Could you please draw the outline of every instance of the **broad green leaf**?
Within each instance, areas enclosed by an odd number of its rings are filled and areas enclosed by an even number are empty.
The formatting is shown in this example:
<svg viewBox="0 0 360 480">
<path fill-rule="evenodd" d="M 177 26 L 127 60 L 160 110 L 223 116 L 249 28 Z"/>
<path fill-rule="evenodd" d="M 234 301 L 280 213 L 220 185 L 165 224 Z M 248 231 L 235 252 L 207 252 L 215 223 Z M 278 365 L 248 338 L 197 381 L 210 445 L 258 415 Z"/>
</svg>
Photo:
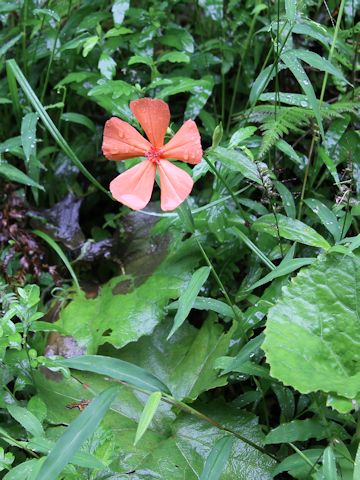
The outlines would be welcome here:
<svg viewBox="0 0 360 480">
<path fill-rule="evenodd" d="M 182 52 L 170 52 L 162 54 L 159 58 L 158 58 L 156 63 L 160 64 L 161 63 L 167 62 L 176 63 L 189 63 L 190 61 L 190 57 L 184 53 Z"/>
<path fill-rule="evenodd" d="M 244 347 L 242 347 L 238 354 L 234 357 L 219 357 L 215 363 L 215 367 L 223 370 L 221 374 L 226 374 L 232 372 L 237 372 L 242 370 L 243 363 L 249 362 L 252 357 L 257 354 L 261 346 L 265 335 L 261 334 L 248 341 Z"/>
<path fill-rule="evenodd" d="M 0 176 L 3 176 L 12 181 L 33 187 L 43 190 L 43 187 L 33 180 L 27 175 L 17 168 L 10 164 L 4 162 L 0 162 Z"/>
<path fill-rule="evenodd" d="M 290 478 L 294 478 L 304 480 L 308 480 L 310 473 L 314 471 L 311 465 L 313 465 L 318 462 L 322 455 L 324 449 L 318 448 L 311 448 L 313 449 L 304 450 L 300 453 L 304 454 L 302 456 L 296 453 L 285 458 L 280 464 L 276 465 L 273 475 L 275 476 L 283 472 L 289 472 Z M 307 459 L 310 463 L 310 465 L 306 460 Z"/>
<path fill-rule="evenodd" d="M 155 414 L 161 400 L 162 394 L 161 392 L 153 392 L 149 397 L 146 403 L 143 411 L 141 415 L 135 437 L 134 446 L 137 444 L 144 434 L 149 426 Z"/>
<path fill-rule="evenodd" d="M 161 44 L 169 46 L 188 53 L 194 53 L 194 40 L 191 34 L 187 29 L 182 27 L 178 25 L 173 24 L 172 27 L 174 28 L 168 28 L 163 35 L 158 38 L 158 40 Z"/>
<path fill-rule="evenodd" d="M 83 49 L 82 53 L 83 57 L 87 57 L 88 55 L 94 48 L 98 43 L 100 39 L 97 35 L 89 37 L 85 40 L 85 41 L 83 45 Z"/>
<path fill-rule="evenodd" d="M 250 126 L 246 126 L 248 127 L 241 128 L 234 132 L 231 137 L 229 143 L 229 148 L 234 148 L 236 147 L 245 140 L 250 137 L 256 132 L 257 128 L 258 127 Z"/>
<path fill-rule="evenodd" d="M 258 169 L 255 163 L 248 158 L 243 152 L 237 150 L 222 148 L 224 147 L 219 147 L 210 153 L 210 157 L 214 156 L 215 158 L 219 160 L 228 168 L 234 171 L 239 171 L 242 175 L 250 180 L 255 182 L 259 184 L 262 184 Z"/>
<path fill-rule="evenodd" d="M 171 254 L 167 254 L 168 247 L 168 237 L 155 237 L 150 242 L 151 234 L 147 232 L 139 231 L 146 242 L 143 251 L 139 251 L 137 259 L 129 257 L 125 268 L 129 274 L 113 278 L 102 286 L 96 298 L 88 300 L 83 294 L 74 296 L 72 302 L 62 310 L 58 324 L 64 329 L 90 354 L 96 353 L 98 347 L 107 342 L 118 348 L 136 340 L 143 335 L 149 335 L 165 315 L 164 307 L 173 299 L 178 298 L 190 281 L 192 271 L 198 262 L 199 254 L 192 241 L 183 242 L 173 241 L 170 245 Z M 77 322 L 72 321 L 76 316 Z"/>
<path fill-rule="evenodd" d="M 336 184 L 340 187 L 340 179 L 338 174 L 337 171 L 335 163 L 325 149 L 320 146 L 317 152 L 320 158 L 323 162 L 327 168 L 334 179 Z"/>
<path fill-rule="evenodd" d="M 324 71 L 333 75 L 343 81 L 348 83 L 342 72 L 337 68 L 328 60 L 322 57 L 316 53 L 308 50 L 297 49 L 292 51 L 296 57 L 303 61 L 307 63 L 314 68 Z"/>
<path fill-rule="evenodd" d="M 115 76 L 116 72 L 116 63 L 110 55 L 104 52 L 103 52 L 99 58 L 98 67 L 102 75 L 106 78 L 110 80 Z"/>
<path fill-rule="evenodd" d="M 118 393 L 118 386 L 111 387 L 98 395 L 70 425 L 56 443 L 50 452 L 40 470 L 37 480 L 48 480 L 51 478 L 56 478 L 62 471 L 66 464 L 70 462 L 74 455 L 85 441 L 93 434 L 102 419 L 108 410 Z"/>
<path fill-rule="evenodd" d="M 193 275 L 186 289 L 179 298 L 178 303 L 178 309 L 174 321 L 173 325 L 167 338 L 168 340 L 183 323 L 186 319 L 189 314 L 198 295 L 202 287 L 207 280 L 210 273 L 210 267 L 200 267 Z"/>
<path fill-rule="evenodd" d="M 168 392 L 168 388 L 154 376 L 145 370 L 135 365 L 115 358 L 98 355 L 85 355 L 77 357 L 73 357 L 66 359 L 58 360 L 57 364 L 65 367 L 99 374 L 108 376 L 117 380 L 126 382 L 139 388 L 155 392 L 159 391 Z"/>
<path fill-rule="evenodd" d="M 138 55 L 133 55 L 135 56 L 131 56 L 128 62 L 128 65 L 141 64 L 145 64 L 151 67 L 155 66 L 154 65 L 154 62 L 151 57 L 149 57 Z"/>
<path fill-rule="evenodd" d="M 250 91 L 249 98 L 251 105 L 254 105 L 261 95 L 266 88 L 269 82 L 275 77 L 276 73 L 284 69 L 286 67 L 281 63 L 279 63 L 277 68 L 277 70 L 273 64 L 268 66 L 260 72 L 258 76 L 255 80 L 252 86 Z"/>
<path fill-rule="evenodd" d="M 32 13 L 35 15 L 44 15 L 48 16 L 53 19 L 59 22 L 61 19 L 60 15 L 54 10 L 53 10 L 46 8 L 35 8 Z"/>
<path fill-rule="evenodd" d="M 33 470 L 36 468 L 39 461 L 38 459 L 32 459 L 24 462 L 18 465 L 17 465 L 8 472 L 3 478 L 3 480 L 11 480 L 28 479 Z"/>
<path fill-rule="evenodd" d="M 334 213 L 325 205 L 321 201 L 311 198 L 313 199 L 305 199 L 306 205 L 318 216 L 320 220 L 327 230 L 331 233 L 334 238 L 335 242 L 339 241 L 341 237 L 341 229 L 336 217 Z"/>
<path fill-rule="evenodd" d="M 296 164 L 303 169 L 304 163 L 302 159 L 299 155 L 293 148 L 292 146 L 282 139 L 278 139 L 276 143 L 276 147 L 280 150 L 291 159 L 296 162 Z"/>
<path fill-rule="evenodd" d="M 42 426 L 40 422 L 36 416 L 28 410 L 26 408 L 15 405 L 8 405 L 7 409 L 10 414 L 17 422 L 21 424 L 23 428 L 33 436 L 44 436 L 44 431 Z"/>
<path fill-rule="evenodd" d="M 360 391 L 360 371 L 358 363 L 353 361 L 358 357 L 358 344 L 360 340 L 360 331 L 357 308 L 360 292 L 360 258 L 332 254 L 322 256 L 310 267 L 301 271 L 288 287 L 283 288 L 283 297 L 269 310 L 265 333 L 265 340 L 262 346 L 271 369 L 272 376 L 293 387 L 302 393 L 317 391 L 332 392 L 349 399 L 355 399 Z"/>
<path fill-rule="evenodd" d="M 330 248 L 329 243 L 319 234 L 315 230 L 298 220 L 290 218 L 280 214 L 277 214 L 275 219 L 274 214 L 269 214 L 259 218 L 259 219 L 254 222 L 253 227 L 256 231 L 264 232 L 276 237 L 280 236 L 287 239 L 315 247 L 322 248 L 326 250 Z"/>
<path fill-rule="evenodd" d="M 164 402 L 160 403 L 151 423 L 139 443 L 135 447 L 133 444 L 139 420 L 148 396 L 144 394 L 119 385 L 117 397 L 102 422 L 100 427 L 87 441 L 87 450 L 108 466 L 109 472 L 115 477 L 128 477 L 128 472 L 135 470 L 138 480 L 148 480 L 149 471 L 156 478 L 167 480 L 198 480 L 203 470 L 206 460 L 214 446 L 227 432 L 220 430 L 213 425 L 186 412 L 180 412 Z M 69 419 L 76 417 L 79 413 L 65 407 L 76 401 L 99 394 L 110 383 L 99 376 L 77 372 L 76 379 L 57 381 L 36 378 L 40 393 L 47 403 L 49 423 L 68 423 Z M 228 462 L 222 476 L 223 480 L 271 480 L 274 463 L 272 459 L 241 440 L 235 438 Z M 217 401 L 192 404 L 201 413 L 262 447 L 264 437 L 258 424 L 258 419 L 252 414 L 229 402 Z M 52 438 L 59 438 L 65 427 L 53 427 L 47 431 L 53 432 Z M 162 361 L 162 369 L 167 362 Z M 138 348 L 140 354 L 140 344 Z"/>
<path fill-rule="evenodd" d="M 230 436 L 225 436 L 219 440 L 218 440 L 210 452 L 206 460 L 205 465 L 200 477 L 200 480 L 219 480 L 222 473 L 224 471 L 231 452 L 234 441 L 234 437 Z"/>
<path fill-rule="evenodd" d="M 279 92 L 267 92 L 260 95 L 260 101 L 280 102 L 288 105 L 297 106 L 305 108 L 309 108 L 310 106 L 309 102 L 306 95 L 302 94 L 291 93 Z"/>
<path fill-rule="evenodd" d="M 39 183 L 40 171 L 40 165 L 36 157 L 36 128 L 39 116 L 36 113 L 30 112 L 23 117 L 21 127 L 21 138 L 23 150 L 25 155 L 26 163 L 26 167 L 29 175 L 33 180 L 34 182 Z M 38 195 L 34 193 L 36 200 Z"/>
<path fill-rule="evenodd" d="M 208 86 L 210 83 L 208 79 L 197 80 L 185 77 L 175 77 L 171 79 L 173 85 L 165 86 L 159 93 L 157 97 L 163 99 L 169 96 L 185 92 L 193 92 L 194 94 L 199 93 L 196 91 L 200 88 Z"/>
<path fill-rule="evenodd" d="M 114 23 L 116 25 L 121 25 L 123 21 L 126 13 L 130 6 L 130 0 L 114 0 L 112 7 L 112 11 Z"/>
<path fill-rule="evenodd" d="M 295 271 L 304 266 L 311 265 L 317 258 L 296 258 L 294 259 L 290 259 L 286 261 L 285 260 L 273 270 L 265 276 L 256 282 L 251 286 L 251 290 L 255 289 L 271 281 L 276 278 L 289 274 Z"/>
<path fill-rule="evenodd" d="M 323 139 L 325 138 L 324 129 L 323 130 L 322 119 L 319 103 L 317 100 L 313 87 L 304 69 L 294 53 L 294 50 L 289 50 L 281 55 L 281 59 L 294 75 L 300 86 L 308 98 L 308 100 L 313 111 L 319 126 L 320 132 Z"/>
<path fill-rule="evenodd" d="M 296 215 L 296 210 L 295 203 L 293 197 L 291 193 L 288 189 L 282 182 L 276 181 L 275 180 L 274 184 L 280 195 L 282 200 L 283 206 L 288 217 L 293 218 L 295 219 Z"/>
<path fill-rule="evenodd" d="M 96 129 L 95 124 L 89 118 L 84 115 L 78 113 L 70 112 L 66 112 L 61 115 L 61 119 L 65 121 L 65 122 L 69 122 L 85 126 L 87 128 L 94 133 L 95 133 Z"/>
<path fill-rule="evenodd" d="M 268 433 L 265 439 L 265 444 L 277 444 L 301 441 L 303 442 L 313 438 L 319 440 L 335 436 L 339 438 L 346 432 L 336 423 L 329 423 L 327 424 L 314 418 L 301 420 L 294 420 L 288 423 L 284 423 L 273 429 Z"/>
<path fill-rule="evenodd" d="M 227 381 L 225 377 L 220 377 L 215 368 L 215 362 L 218 357 L 227 354 L 230 340 L 233 334 L 232 329 L 225 333 L 223 327 L 214 321 L 215 316 L 211 314 L 199 330 L 185 322 L 168 341 L 166 338 L 171 319 L 159 325 L 150 337 L 143 337 L 135 344 L 130 344 L 119 352 L 119 357 L 124 360 L 138 365 L 143 368 L 148 370 L 167 385 L 173 396 L 179 400 L 188 399 L 194 400 L 204 391 L 224 385 Z"/>
</svg>

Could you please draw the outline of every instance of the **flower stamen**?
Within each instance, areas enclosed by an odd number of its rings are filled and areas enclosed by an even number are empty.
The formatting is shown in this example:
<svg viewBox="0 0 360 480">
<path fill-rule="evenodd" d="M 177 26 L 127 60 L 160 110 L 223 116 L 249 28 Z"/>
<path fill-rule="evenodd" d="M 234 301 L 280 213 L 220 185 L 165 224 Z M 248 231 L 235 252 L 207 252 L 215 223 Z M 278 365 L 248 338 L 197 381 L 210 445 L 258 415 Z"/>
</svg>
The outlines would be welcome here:
<svg viewBox="0 0 360 480">
<path fill-rule="evenodd" d="M 145 153 L 145 157 L 151 162 L 158 165 L 163 157 L 163 151 L 160 149 L 153 146 L 152 146 L 150 150 Z"/>
</svg>

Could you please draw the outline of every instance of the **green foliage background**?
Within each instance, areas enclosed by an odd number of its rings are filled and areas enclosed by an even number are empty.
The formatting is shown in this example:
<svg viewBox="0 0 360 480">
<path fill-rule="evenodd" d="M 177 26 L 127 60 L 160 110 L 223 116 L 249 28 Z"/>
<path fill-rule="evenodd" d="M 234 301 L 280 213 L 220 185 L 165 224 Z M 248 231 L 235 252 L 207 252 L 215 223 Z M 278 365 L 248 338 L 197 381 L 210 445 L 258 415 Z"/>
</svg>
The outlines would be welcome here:
<svg viewBox="0 0 360 480">
<path fill-rule="evenodd" d="M 359 257 L 360 238 L 359 215 L 359 45 L 358 0 L 280 0 L 275 2 L 219 0 L 178 1 L 92 0 L 0 0 L 0 421 L 0 478 L 7 480 L 139 479 L 262 480 L 271 479 L 360 480 L 359 416 L 360 390 Z M 183 164 L 196 183 L 189 199 L 173 213 L 162 213 L 159 207 L 159 189 L 155 187 L 151 204 L 142 212 L 133 212 L 113 201 L 108 191 L 109 181 L 137 161 L 109 162 L 101 153 L 103 125 L 113 115 L 139 127 L 128 106 L 131 100 L 144 97 L 161 98 L 171 105 L 170 138 L 187 118 L 195 119 L 201 133 L 204 159 L 192 169 Z"/>
</svg>

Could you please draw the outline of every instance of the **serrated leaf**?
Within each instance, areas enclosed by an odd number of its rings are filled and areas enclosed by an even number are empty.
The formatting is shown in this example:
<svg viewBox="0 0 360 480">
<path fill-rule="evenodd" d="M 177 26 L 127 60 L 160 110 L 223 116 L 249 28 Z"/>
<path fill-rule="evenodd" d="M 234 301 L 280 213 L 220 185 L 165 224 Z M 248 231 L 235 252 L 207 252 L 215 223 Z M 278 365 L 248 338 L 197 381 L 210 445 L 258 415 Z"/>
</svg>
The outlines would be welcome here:
<svg viewBox="0 0 360 480">
<path fill-rule="evenodd" d="M 267 233 L 274 237 L 278 237 L 278 236 L 307 245 L 322 248 L 326 250 L 330 248 L 330 244 L 319 234 L 315 230 L 299 220 L 287 217 L 281 214 L 277 214 L 275 219 L 274 214 L 270 214 L 263 216 L 254 222 L 253 227 L 255 230 Z"/>
<path fill-rule="evenodd" d="M 143 411 L 141 415 L 135 437 L 134 445 L 136 445 L 139 441 L 146 431 L 152 420 L 155 414 L 161 400 L 162 394 L 161 392 L 153 392 L 149 397 L 144 407 Z"/>
<path fill-rule="evenodd" d="M 234 437 L 230 436 L 225 436 L 217 441 L 211 450 L 206 460 L 204 468 L 202 472 L 199 480 L 219 480 L 222 473 L 225 468 L 231 452 L 234 441 Z"/>
<path fill-rule="evenodd" d="M 284 288 L 282 298 L 269 310 L 265 333 L 265 340 L 262 346 L 271 369 L 271 375 L 303 393 L 321 390 L 325 392 L 333 392 L 348 399 L 354 399 L 360 391 L 360 371 L 358 359 L 358 344 L 360 340 L 360 331 L 357 308 L 360 292 L 360 258 L 329 254 L 321 256 L 310 268 L 304 269 L 294 278 L 289 286 Z"/>
<path fill-rule="evenodd" d="M 224 147 L 217 147 L 215 150 L 211 151 L 209 155 L 214 157 L 222 162 L 225 166 L 231 170 L 240 172 L 246 178 L 259 184 L 263 184 L 262 183 L 259 172 L 255 162 L 251 161 L 243 152 L 237 150 L 222 148 Z"/>
<path fill-rule="evenodd" d="M 210 267 L 202 267 L 193 274 L 188 286 L 184 292 L 180 297 L 178 301 L 178 309 L 174 321 L 173 325 L 167 339 L 169 339 L 182 324 L 186 319 L 190 312 L 201 288 L 208 278 L 210 271 Z"/>
<path fill-rule="evenodd" d="M 102 419 L 108 410 L 111 404 L 119 392 L 119 387 L 110 387 L 95 398 L 85 409 L 69 426 L 53 447 L 41 468 L 40 472 L 37 477 L 37 480 L 48 480 L 51 478 L 56 478 L 62 471 L 66 464 L 70 462 L 74 455 L 85 441 L 93 434 Z"/>
</svg>

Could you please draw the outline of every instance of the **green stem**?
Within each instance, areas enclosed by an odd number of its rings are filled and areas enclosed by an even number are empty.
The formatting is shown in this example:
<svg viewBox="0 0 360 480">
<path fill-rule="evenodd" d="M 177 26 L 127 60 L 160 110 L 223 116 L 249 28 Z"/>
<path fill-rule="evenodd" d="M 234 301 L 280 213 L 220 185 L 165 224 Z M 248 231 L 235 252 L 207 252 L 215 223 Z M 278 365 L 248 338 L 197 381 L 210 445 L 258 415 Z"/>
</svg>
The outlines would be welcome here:
<svg viewBox="0 0 360 480">
<path fill-rule="evenodd" d="M 235 318 L 239 325 L 242 329 L 242 320 L 239 315 L 236 309 L 231 301 L 223 283 L 222 282 L 211 262 L 202 245 L 196 236 L 195 239 L 202 254 L 207 264 L 208 265 L 215 280 L 223 294 L 228 304 L 232 310 Z M 247 341 L 246 331 L 242 331 L 243 335 Z"/>
<path fill-rule="evenodd" d="M 234 86 L 230 107 L 226 130 L 227 135 L 230 128 L 232 116 L 235 104 L 240 76 L 241 70 L 247 55 L 248 50 L 255 26 L 258 17 L 257 13 L 253 18 L 250 27 L 245 43 L 244 52 L 238 65 Z"/>
<path fill-rule="evenodd" d="M 345 4 L 345 0 L 341 0 L 341 2 L 338 15 L 334 34 L 333 39 L 328 58 L 328 61 L 331 62 L 335 49 L 340 28 L 340 26 L 344 10 Z M 327 72 L 326 71 L 323 80 L 321 92 L 319 101 L 320 101 L 320 109 L 324 98 L 327 82 L 329 73 Z"/>
</svg>

